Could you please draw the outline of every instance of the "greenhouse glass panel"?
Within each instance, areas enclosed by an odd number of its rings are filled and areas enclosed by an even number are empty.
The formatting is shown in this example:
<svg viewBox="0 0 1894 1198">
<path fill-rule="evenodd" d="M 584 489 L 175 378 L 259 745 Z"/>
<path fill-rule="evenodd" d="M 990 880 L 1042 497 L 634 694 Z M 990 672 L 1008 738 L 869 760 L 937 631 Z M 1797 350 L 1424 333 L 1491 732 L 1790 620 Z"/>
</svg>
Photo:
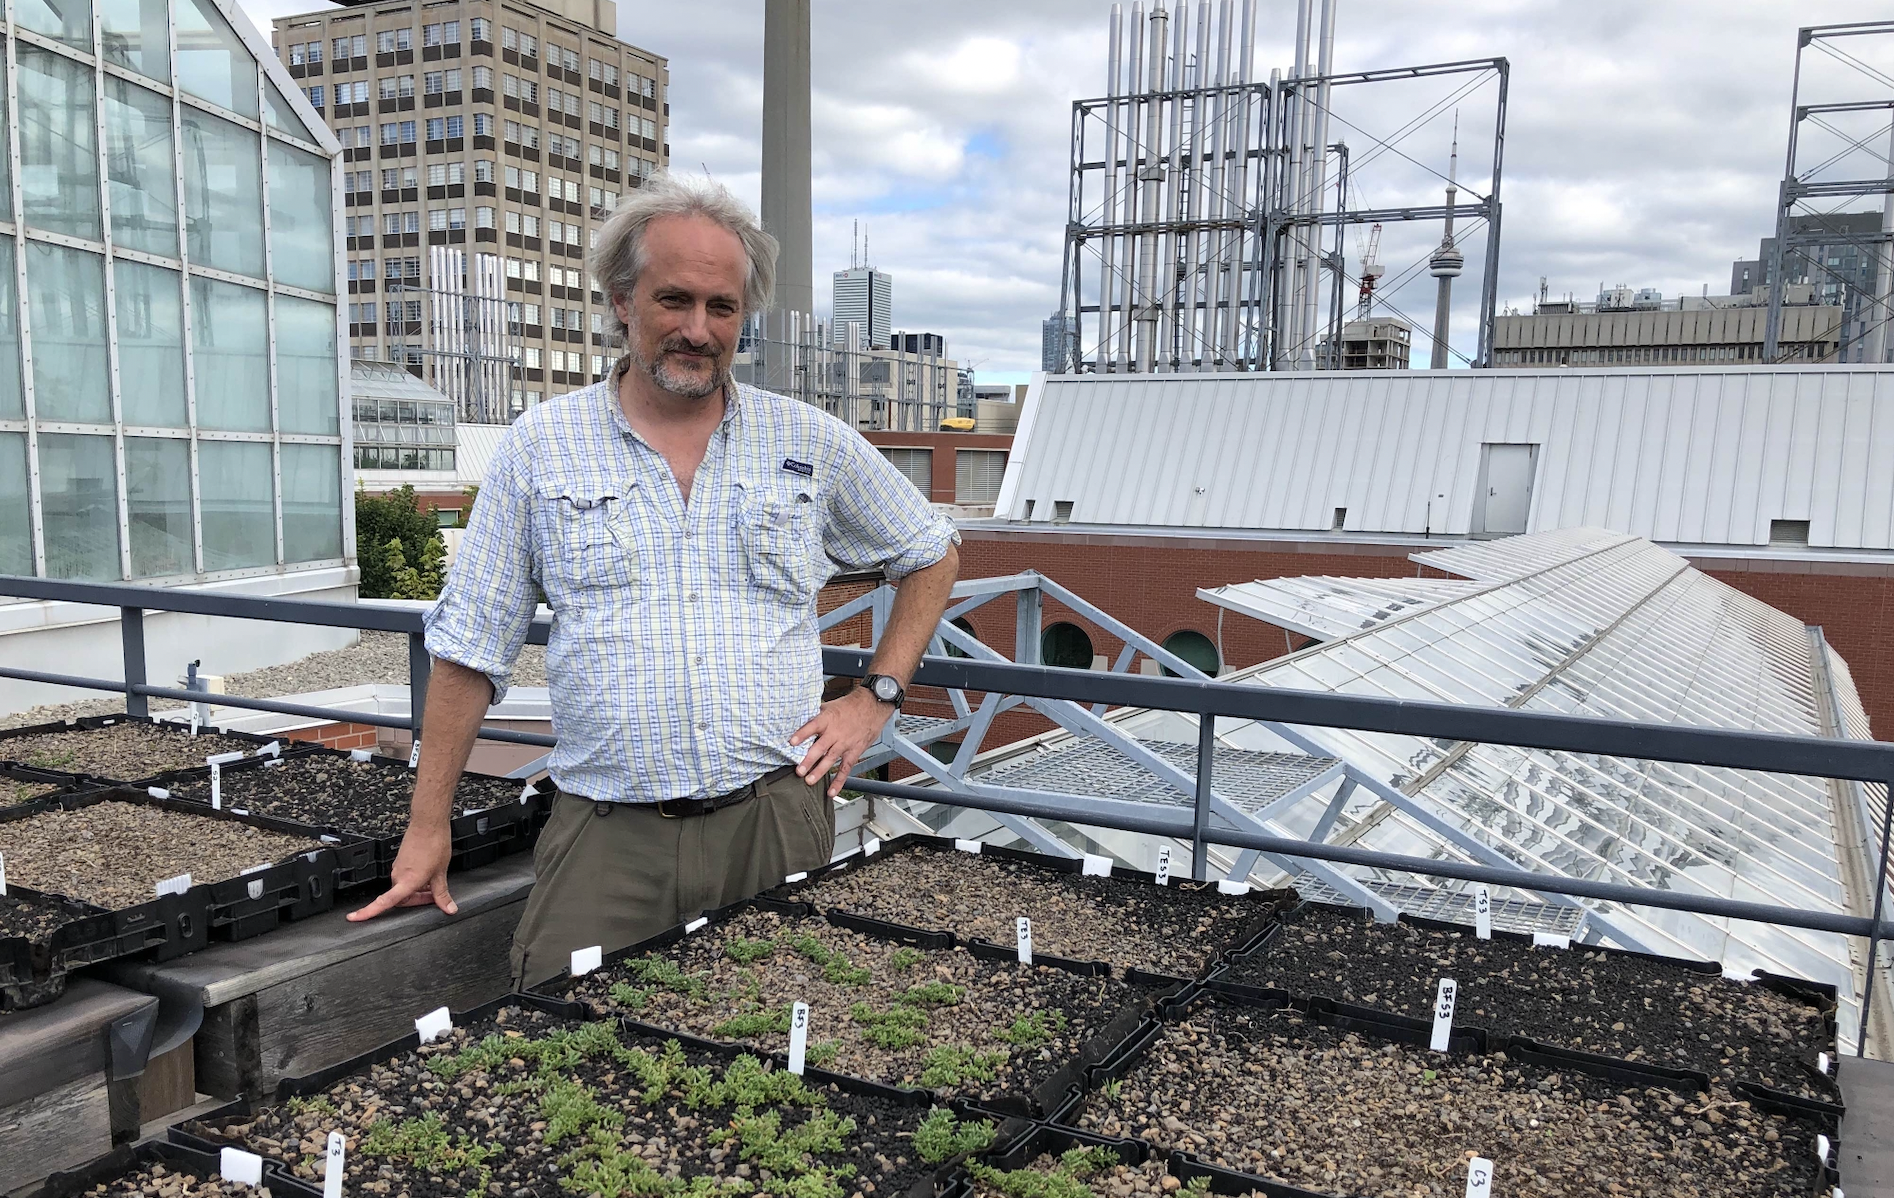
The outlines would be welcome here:
<svg viewBox="0 0 1894 1198">
<path fill-rule="evenodd" d="M 112 422 L 105 305 L 104 262 L 102 255 L 39 241 L 27 242 L 26 265 L 30 319 L 35 352 L 32 361 L 38 419 L 108 424 Z"/>
<path fill-rule="evenodd" d="M 23 432 L 0 433 L 0 573 L 30 576 L 35 574 L 30 518 L 26 436 Z"/>
<path fill-rule="evenodd" d="M 272 273 L 275 281 L 327 294 L 335 292 L 334 220 L 332 207 L 331 162 L 326 158 L 310 154 L 272 139 L 269 145 L 270 236 Z"/>
<path fill-rule="evenodd" d="M 187 427 L 181 279 L 177 272 L 120 258 L 113 265 L 123 420 L 127 426 Z"/>
<path fill-rule="evenodd" d="M 271 449 L 266 443 L 205 440 L 199 442 L 204 569 L 208 571 L 264 566 L 276 563 L 274 506 Z"/>
<path fill-rule="evenodd" d="M 105 77 L 105 131 L 114 245 L 174 258 L 179 255 L 177 196 L 170 101 L 166 97 L 113 76 Z"/>
<path fill-rule="evenodd" d="M 170 80 L 168 33 L 169 7 L 165 0 L 98 0 L 104 57 L 107 61 L 163 82 Z"/>
<path fill-rule="evenodd" d="M 302 140 L 312 142 L 317 141 L 296 114 L 273 82 L 266 77 L 263 81 L 264 99 L 264 120 L 271 127 Z"/>
<path fill-rule="evenodd" d="M 133 578 L 142 578 L 189 574 L 194 570 L 193 533 L 191 506 L 190 443 L 182 439 L 129 437 L 125 440 L 129 542 Z"/>
<path fill-rule="evenodd" d="M 257 133 L 187 106 L 182 108 L 186 218 L 189 254 L 194 263 L 262 279 L 264 264 L 261 151 Z"/>
<path fill-rule="evenodd" d="M 45 530 L 47 577 L 62 579 L 117 580 L 121 578 L 114 442 L 110 436 L 39 434 L 39 477 Z"/>
<path fill-rule="evenodd" d="M 340 467 L 339 446 L 285 444 L 281 451 L 284 557 L 288 563 L 342 558 Z"/>
<path fill-rule="evenodd" d="M 16 287 L 0 285 L 0 419 L 24 419 L 24 408 Z M 0 279 L 15 279 L 15 240 L 10 237 L 0 237 Z"/>
<path fill-rule="evenodd" d="M 259 117 L 257 64 L 236 32 L 211 0 L 180 0 L 175 6 L 178 84 L 184 91 L 252 119 Z"/>
<path fill-rule="evenodd" d="M 87 52 L 91 50 L 91 11 L 87 0 L 15 0 L 14 19 L 21 27 Z"/>
<path fill-rule="evenodd" d="M 271 430 L 266 300 L 264 291 L 222 281 L 194 277 L 190 280 L 192 311 L 192 344 L 198 423 L 201 428 L 265 433 Z"/>
<path fill-rule="evenodd" d="M 26 224 L 46 231 L 96 241 L 101 239 L 101 204 L 99 190 L 94 72 L 83 65 L 45 48 L 18 46 L 19 134 L 22 200 Z"/>
<path fill-rule="evenodd" d="M 283 432 L 334 436 L 339 434 L 339 398 L 337 368 L 335 305 L 279 294 L 275 302 L 279 429 Z"/>
</svg>

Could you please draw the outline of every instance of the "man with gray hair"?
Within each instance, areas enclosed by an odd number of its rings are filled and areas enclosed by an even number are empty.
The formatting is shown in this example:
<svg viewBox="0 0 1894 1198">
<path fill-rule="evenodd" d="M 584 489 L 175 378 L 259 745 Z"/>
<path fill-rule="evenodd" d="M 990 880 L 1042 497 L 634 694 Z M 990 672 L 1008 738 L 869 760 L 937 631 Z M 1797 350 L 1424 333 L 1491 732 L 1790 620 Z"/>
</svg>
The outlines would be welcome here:
<svg viewBox="0 0 1894 1198">
<path fill-rule="evenodd" d="M 589 265 L 609 300 L 626 352 L 607 380 L 533 408 L 516 420 L 489 467 L 440 601 L 428 617 L 427 646 L 435 661 L 411 817 L 386 893 L 349 918 L 363 921 L 399 905 L 457 910 L 447 887 L 453 793 L 485 711 L 502 697 L 542 589 L 555 615 L 546 661 L 557 746 L 548 769 L 560 792 L 535 854 L 536 883 L 513 943 L 514 978 L 529 986 L 559 973 L 575 948 L 618 949 L 828 861 L 834 842 L 832 796 L 899 707 L 956 579 L 958 534 L 873 446 L 847 425 L 805 404 L 732 381 L 729 369 L 745 318 L 768 304 L 778 246 L 743 205 L 712 180 L 660 175 L 626 198 L 602 228 Z M 897 599 L 864 684 L 825 704 L 815 597 L 834 566 L 880 569 L 899 582 Z"/>
</svg>

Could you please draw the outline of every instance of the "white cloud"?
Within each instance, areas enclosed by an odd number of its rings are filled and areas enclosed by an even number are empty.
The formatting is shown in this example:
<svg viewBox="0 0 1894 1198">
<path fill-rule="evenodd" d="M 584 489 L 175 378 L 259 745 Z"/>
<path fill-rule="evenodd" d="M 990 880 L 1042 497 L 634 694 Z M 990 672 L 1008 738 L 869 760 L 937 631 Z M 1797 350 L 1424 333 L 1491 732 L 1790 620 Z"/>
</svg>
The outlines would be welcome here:
<svg viewBox="0 0 1894 1198">
<path fill-rule="evenodd" d="M 1512 63 L 1500 301 L 1527 303 L 1543 274 L 1554 291 L 1587 294 L 1602 280 L 1679 291 L 1726 287 L 1732 259 L 1751 256 L 1770 226 L 1783 152 L 1796 26 L 1883 17 L 1868 0 L 1588 0 L 1475 0 L 1453 5 L 1340 0 L 1335 69 L 1345 71 L 1503 55 Z M 946 334 L 951 352 L 992 372 L 1036 368 L 1040 321 L 1057 302 L 1067 185 L 1071 100 L 1103 91 L 1107 0 L 965 0 L 952 4 L 824 0 L 815 6 L 813 36 L 817 294 L 826 298 L 828 272 L 848 264 L 851 220 L 861 218 L 878 264 L 894 275 L 896 324 Z M 706 167 L 754 204 L 759 186 L 762 0 L 700 0 L 688 5 L 620 5 L 621 36 L 670 59 L 673 157 L 680 170 Z M 1360 172 L 1358 192 L 1368 203 L 1437 202 L 1449 135 L 1445 116 L 1400 143 L 1422 166 L 1383 153 Z M 1447 88 L 1357 90 L 1336 108 L 1360 127 L 1336 129 L 1361 156 Z M 1294 8 L 1285 0 L 1267 0 L 1258 16 L 1258 74 L 1285 61 Z M 1462 179 L 1476 187 L 1491 101 L 1489 90 L 1462 100 Z M 1483 254 L 1477 234 L 1462 244 L 1470 260 L 1455 293 L 1456 345 L 1469 350 Z M 1389 226 L 1382 251 L 1391 278 L 1432 249 L 1438 229 Z M 1432 312 L 1432 287 L 1423 270 L 1388 299 L 1412 316 Z M 262 21 L 309 4 L 243 0 Z"/>
</svg>

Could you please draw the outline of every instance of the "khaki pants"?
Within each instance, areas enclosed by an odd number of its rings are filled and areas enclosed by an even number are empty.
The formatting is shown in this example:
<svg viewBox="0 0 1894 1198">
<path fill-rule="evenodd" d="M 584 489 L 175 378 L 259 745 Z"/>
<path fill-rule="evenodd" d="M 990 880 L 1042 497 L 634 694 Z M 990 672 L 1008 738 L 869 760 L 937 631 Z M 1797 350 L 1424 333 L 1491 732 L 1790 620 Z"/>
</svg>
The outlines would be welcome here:
<svg viewBox="0 0 1894 1198">
<path fill-rule="evenodd" d="M 569 966 L 572 950 L 598 945 L 607 953 L 636 943 L 707 910 L 747 898 L 782 882 L 786 874 L 814 869 L 831 859 L 834 841 L 833 809 L 824 784 L 808 785 L 792 772 L 752 784 L 750 799 L 703 815 L 668 819 L 646 804 L 598 803 L 561 792 L 535 849 L 535 883 L 513 941 L 511 964 L 515 986 L 530 987 L 557 976 Z"/>
</svg>

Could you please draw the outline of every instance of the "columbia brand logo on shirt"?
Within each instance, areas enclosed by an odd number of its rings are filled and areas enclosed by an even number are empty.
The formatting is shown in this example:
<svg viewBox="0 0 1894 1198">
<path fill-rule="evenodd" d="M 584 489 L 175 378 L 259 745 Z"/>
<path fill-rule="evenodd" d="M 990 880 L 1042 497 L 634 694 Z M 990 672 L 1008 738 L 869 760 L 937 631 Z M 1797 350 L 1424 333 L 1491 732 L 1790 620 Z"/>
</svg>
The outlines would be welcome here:
<svg viewBox="0 0 1894 1198">
<path fill-rule="evenodd" d="M 796 460 L 792 458 L 786 458 L 782 463 L 783 469 L 803 476 L 813 478 L 814 469 L 812 464 Z"/>
</svg>

